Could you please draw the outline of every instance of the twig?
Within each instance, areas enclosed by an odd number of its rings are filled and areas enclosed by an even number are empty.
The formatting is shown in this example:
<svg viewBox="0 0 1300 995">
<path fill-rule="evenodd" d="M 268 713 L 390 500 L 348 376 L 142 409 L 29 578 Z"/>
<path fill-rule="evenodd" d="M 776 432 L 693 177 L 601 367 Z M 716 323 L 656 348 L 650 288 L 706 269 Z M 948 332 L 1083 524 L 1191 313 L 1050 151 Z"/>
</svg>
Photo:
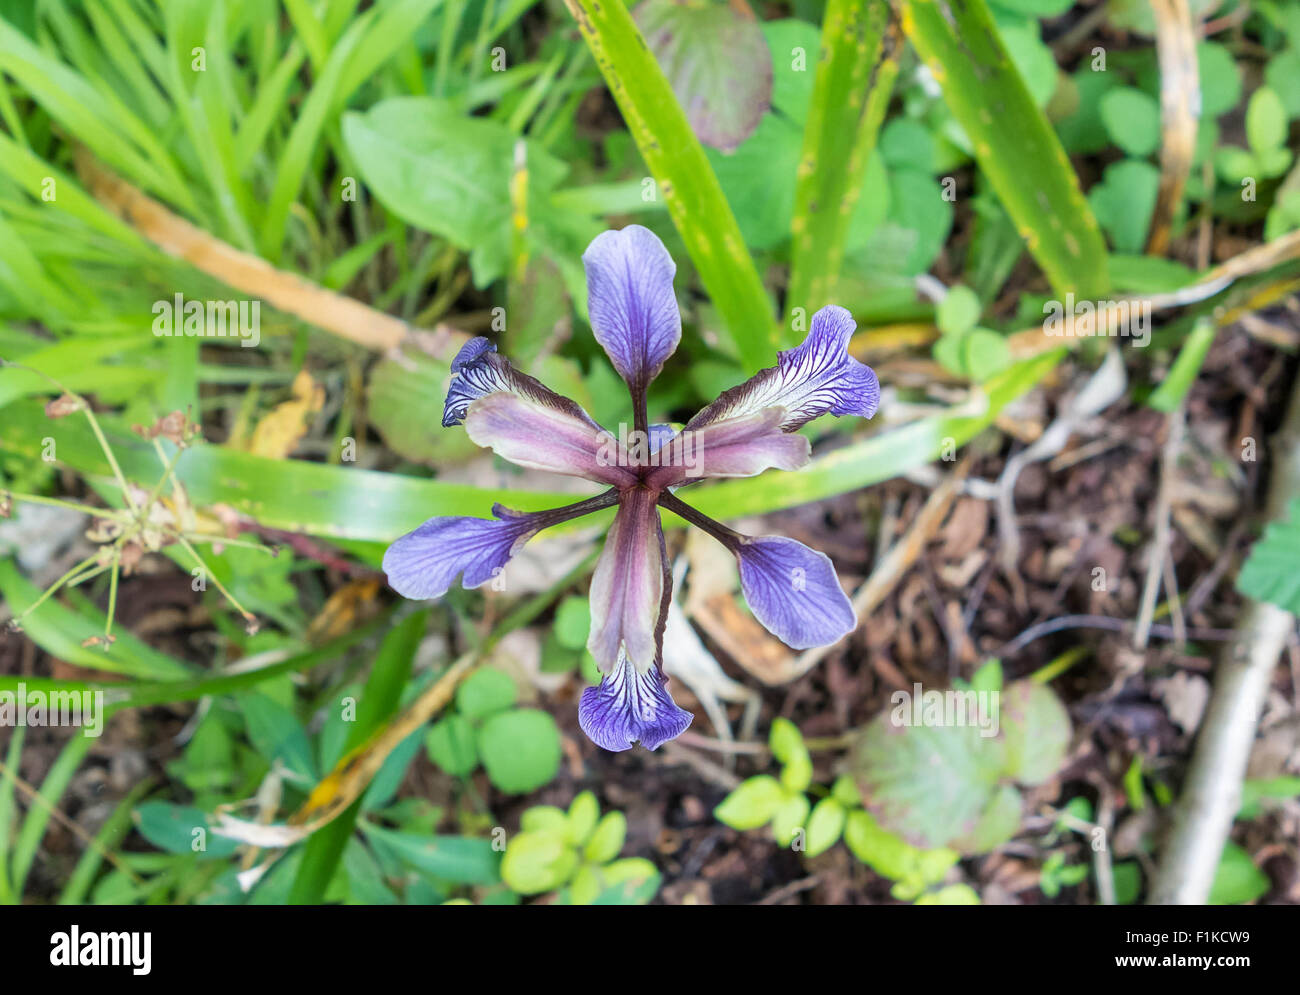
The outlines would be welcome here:
<svg viewBox="0 0 1300 995">
<path fill-rule="evenodd" d="M 1236 627 L 1238 639 L 1220 659 L 1212 692 L 1183 789 L 1174 809 L 1172 832 L 1162 854 L 1150 897 L 1150 904 L 1203 904 L 1207 900 L 1217 867 L 1240 802 L 1241 787 L 1262 706 L 1278 659 L 1295 628 L 1294 616 L 1273 604 L 1248 600 Z M 1273 442 L 1275 458 L 1265 515 L 1270 520 L 1284 519 L 1289 498 L 1300 491 L 1300 378 L 1294 386 L 1285 420 Z"/>
<path fill-rule="evenodd" d="M 1167 418 L 1168 432 L 1162 452 L 1160 481 L 1158 487 L 1155 515 L 1155 530 L 1148 556 L 1147 571 L 1139 613 L 1136 623 L 1133 642 L 1134 648 L 1140 651 L 1146 648 L 1165 564 L 1168 558 L 1171 530 L 1170 525 L 1171 495 L 1175 479 L 1178 457 L 1184 435 L 1185 421 L 1183 404 L 1179 405 Z"/>
</svg>

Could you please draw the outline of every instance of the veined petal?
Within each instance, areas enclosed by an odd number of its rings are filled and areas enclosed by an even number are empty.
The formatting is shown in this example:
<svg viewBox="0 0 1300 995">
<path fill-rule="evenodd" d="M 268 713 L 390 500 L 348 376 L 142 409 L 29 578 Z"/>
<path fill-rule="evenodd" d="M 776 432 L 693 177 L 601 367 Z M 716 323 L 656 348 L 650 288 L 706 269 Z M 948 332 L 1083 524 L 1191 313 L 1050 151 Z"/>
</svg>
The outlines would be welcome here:
<svg viewBox="0 0 1300 995">
<path fill-rule="evenodd" d="M 618 511 L 593 574 L 590 591 L 591 623 L 588 647 L 603 672 L 610 673 L 624 651 L 639 674 L 644 674 L 655 665 L 658 652 L 655 632 L 660 612 L 663 582 L 660 542 L 661 530 L 653 493 L 641 486 L 622 493 Z"/>
<path fill-rule="evenodd" d="M 783 406 L 787 412 L 781 427 L 786 432 L 793 431 L 822 414 L 873 416 L 879 401 L 879 385 L 875 372 L 849 355 L 846 347 L 856 326 L 849 312 L 842 307 L 827 305 L 814 314 L 808 336 L 798 348 L 779 352 L 777 366 L 761 371 L 745 383 L 724 392 L 713 402 L 697 414 L 686 427 L 688 431 L 727 418 L 741 417 L 772 406 Z"/>
<path fill-rule="evenodd" d="M 582 257 L 587 277 L 589 319 L 595 335 L 618 372 L 635 389 L 645 390 L 677 347 L 681 334 L 680 314 L 672 287 L 676 265 L 658 237 L 642 226 L 630 225 L 620 230 L 603 232 L 592 241 Z"/>
<path fill-rule="evenodd" d="M 405 597 L 415 599 L 438 598 L 445 594 L 459 574 L 464 588 L 477 587 L 496 576 L 516 551 L 546 524 L 539 516 L 497 507 L 495 520 L 467 517 L 434 517 L 392 543 L 385 552 L 382 564 L 390 585 Z"/>
<path fill-rule="evenodd" d="M 619 458 L 617 441 L 604 429 L 561 408 L 535 402 L 517 394 L 498 392 L 478 398 L 469 404 L 465 420 L 466 433 L 476 444 L 491 448 L 500 456 L 520 466 L 580 477 L 620 487 L 632 486 L 636 478 L 626 467 L 627 460 Z"/>
<path fill-rule="evenodd" d="M 628 749 L 637 741 L 651 751 L 680 735 L 691 723 L 693 716 L 675 704 L 667 689 L 667 679 L 658 665 L 641 674 L 622 653 L 613 669 L 603 677 L 600 685 L 586 688 L 582 693 L 579 708 L 579 723 L 585 734 L 600 747 L 615 752 Z"/>
<path fill-rule="evenodd" d="M 795 470 L 807 464 L 811 446 L 804 436 L 785 433 L 781 428 L 788 415 L 783 407 L 772 407 L 744 416 L 719 420 L 697 429 L 688 428 L 662 445 L 653 455 L 659 469 L 651 471 L 646 480 L 649 487 L 659 491 L 686 481 L 710 477 L 739 477 L 756 475 L 769 468 Z"/>
<path fill-rule="evenodd" d="M 834 643 L 856 628 L 856 617 L 851 603 L 841 587 L 830 559 L 826 555 L 789 538 L 777 536 L 742 537 L 733 549 L 738 559 L 742 589 L 752 613 L 767 629 L 793 649 L 805 649 Z"/>
</svg>

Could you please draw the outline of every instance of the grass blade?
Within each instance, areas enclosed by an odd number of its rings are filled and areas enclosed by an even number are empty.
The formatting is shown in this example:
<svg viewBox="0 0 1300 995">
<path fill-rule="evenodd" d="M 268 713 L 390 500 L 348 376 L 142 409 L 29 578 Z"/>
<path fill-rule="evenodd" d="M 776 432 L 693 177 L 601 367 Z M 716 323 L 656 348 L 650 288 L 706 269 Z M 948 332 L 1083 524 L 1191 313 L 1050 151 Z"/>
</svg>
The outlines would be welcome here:
<svg viewBox="0 0 1300 995">
<path fill-rule="evenodd" d="M 797 176 L 792 234 L 791 274 L 785 305 L 787 317 L 800 307 L 806 315 L 833 301 L 849 229 L 865 172 L 898 72 L 898 54 L 902 44 L 887 0 L 828 0 L 823 28 L 822 45 Z"/>
<path fill-rule="evenodd" d="M 901 0 L 903 29 L 943 90 L 947 104 L 974 144 L 978 163 L 1014 221 L 1029 250 L 1059 296 L 1068 292 L 1087 297 L 1101 296 L 1109 289 L 1105 244 L 1096 221 L 1058 139 L 1009 58 L 984 0 L 950 0 L 942 5 L 931 0 Z"/>
</svg>

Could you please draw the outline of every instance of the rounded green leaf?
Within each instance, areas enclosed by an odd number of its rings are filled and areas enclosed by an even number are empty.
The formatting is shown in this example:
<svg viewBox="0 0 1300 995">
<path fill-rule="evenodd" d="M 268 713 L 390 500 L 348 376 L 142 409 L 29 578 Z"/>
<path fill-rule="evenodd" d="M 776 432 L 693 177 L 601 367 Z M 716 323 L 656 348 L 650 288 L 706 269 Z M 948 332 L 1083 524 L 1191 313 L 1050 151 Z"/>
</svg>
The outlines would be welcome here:
<svg viewBox="0 0 1300 995">
<path fill-rule="evenodd" d="M 1217 117 L 1236 106 L 1241 96 L 1241 73 L 1231 52 L 1222 45 L 1212 42 L 1202 42 L 1197 45 L 1198 73 L 1202 94 L 1202 117 L 1209 118 Z"/>
<path fill-rule="evenodd" d="M 1001 698 L 1001 725 L 1005 743 L 1005 772 L 1023 784 L 1036 785 L 1048 779 L 1063 762 L 1071 737 L 1071 725 L 1068 714 L 1060 700 L 1050 688 L 1025 680 L 1013 683 L 1003 691 Z"/>
<path fill-rule="evenodd" d="M 831 795 L 847 810 L 862 805 L 861 797 L 856 783 L 851 775 L 845 774 L 838 777 L 832 786 Z"/>
<path fill-rule="evenodd" d="M 561 753 L 559 733 L 553 718 L 546 712 L 533 709 L 517 709 L 500 713 L 489 718 L 479 731 L 478 748 L 481 759 L 491 781 L 498 788 L 506 793 L 520 794 L 535 790 L 550 781 L 558 771 Z"/>
<path fill-rule="evenodd" d="M 578 868 L 578 854 L 561 833 L 543 831 L 521 833 L 509 841 L 501 866 L 501 877 L 512 890 L 524 895 L 531 895 L 553 890 L 565 884 Z"/>
<path fill-rule="evenodd" d="M 567 815 L 567 830 L 569 837 L 575 844 L 580 846 L 586 843 L 596 826 L 599 815 L 599 805 L 593 792 L 588 790 L 580 793 L 574 798 Z"/>
<path fill-rule="evenodd" d="M 457 708 L 462 715 L 472 718 L 480 718 L 509 708 L 517 701 L 518 689 L 512 677 L 500 670 L 490 667 L 484 667 L 471 674 L 459 687 L 456 697 Z"/>
<path fill-rule="evenodd" d="M 478 756 L 473 728 L 467 719 L 460 715 L 450 715 L 436 722 L 427 732 L 425 738 L 426 750 L 431 761 L 443 771 L 453 776 L 462 777 L 472 772 L 478 764 Z"/>
<path fill-rule="evenodd" d="M 761 827 L 770 821 L 787 798 L 787 793 L 780 783 L 769 775 L 758 775 L 743 782 L 724 799 L 713 811 L 717 819 L 732 828 L 742 831 Z"/>
<path fill-rule="evenodd" d="M 962 339 L 962 351 L 965 368 L 971 379 L 977 382 L 983 382 L 1005 369 L 1011 364 L 1012 358 L 1004 336 L 994 331 L 982 328 L 974 328 Z"/>
<path fill-rule="evenodd" d="M 610 811 L 601 818 L 585 847 L 584 854 L 585 859 L 593 863 L 602 864 L 614 859 L 622 849 L 626 835 L 627 824 L 625 815 L 619 811 Z"/>
<path fill-rule="evenodd" d="M 555 637 L 562 646 L 575 651 L 584 649 L 589 635 L 591 620 L 589 600 L 585 597 L 577 596 L 569 596 L 562 601 L 557 609 L 553 626 Z"/>
<path fill-rule="evenodd" d="M 956 285 L 949 289 L 936 308 L 936 322 L 940 330 L 946 334 L 959 335 L 973 327 L 979 319 L 982 309 L 980 299 L 973 289 L 964 285 Z"/>
<path fill-rule="evenodd" d="M 1161 133 L 1161 120 L 1159 103 L 1152 97 L 1139 89 L 1131 87 L 1118 87 L 1108 91 L 1102 96 L 1099 109 L 1102 121 L 1111 139 L 1128 154 L 1144 158 L 1159 147 Z"/>
<path fill-rule="evenodd" d="M 798 752 L 805 751 L 802 736 L 797 726 L 788 719 L 778 717 L 773 720 L 769 736 L 769 746 L 775 758 L 781 763 L 788 763 Z"/>
<path fill-rule="evenodd" d="M 814 806 L 807 822 L 806 847 L 805 854 L 810 857 L 816 856 L 830 848 L 841 836 L 848 812 L 845 807 L 833 797 L 825 797 Z"/>
<path fill-rule="evenodd" d="M 953 884 L 922 895 L 914 901 L 916 905 L 978 905 L 982 904 L 978 894 L 967 884 Z"/>
<path fill-rule="evenodd" d="M 810 805 L 807 796 L 802 793 L 792 793 L 787 795 L 772 818 L 772 829 L 773 837 L 779 845 L 789 846 L 803 826 L 809 815 Z"/>
<path fill-rule="evenodd" d="M 564 833 L 567 829 L 568 819 L 565 811 L 555 806 L 543 805 L 529 807 L 521 816 L 521 829 L 526 832 L 551 831 Z"/>
<path fill-rule="evenodd" d="M 1246 132 L 1249 145 L 1257 152 L 1274 149 L 1285 144 L 1288 128 L 1286 111 L 1278 94 L 1269 87 L 1261 87 L 1252 94 L 1246 113 Z"/>
</svg>

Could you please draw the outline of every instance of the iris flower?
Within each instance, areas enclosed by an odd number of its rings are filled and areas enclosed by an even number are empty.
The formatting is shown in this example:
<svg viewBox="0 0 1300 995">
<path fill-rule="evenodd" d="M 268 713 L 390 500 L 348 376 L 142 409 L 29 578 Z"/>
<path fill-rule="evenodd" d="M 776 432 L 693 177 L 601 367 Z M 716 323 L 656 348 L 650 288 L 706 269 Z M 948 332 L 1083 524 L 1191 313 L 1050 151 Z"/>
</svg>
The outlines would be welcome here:
<svg viewBox="0 0 1300 995">
<path fill-rule="evenodd" d="M 670 426 L 647 424 L 647 388 L 679 344 L 682 326 L 673 287 L 675 264 L 661 241 L 648 229 L 633 225 L 596 236 L 584 254 L 591 328 L 632 394 L 633 431 L 615 435 L 598 425 L 581 406 L 513 367 L 483 336 L 469 340 L 455 357 L 442 425 L 463 424 L 471 440 L 520 466 L 580 477 L 606 486 L 602 494 L 564 507 L 529 514 L 495 505 L 494 518 L 434 517 L 391 544 L 382 562 L 392 588 L 410 599 L 440 598 L 458 578 L 465 589 L 490 581 L 525 543 L 543 529 L 609 507 L 618 508 L 590 583 L 591 625 L 588 647 L 603 674 L 600 685 L 584 689 L 579 706 L 579 725 L 595 744 L 615 752 L 639 743 L 652 750 L 681 734 L 693 719 L 668 695 L 661 648 L 673 583 L 658 508 L 665 508 L 722 542 L 737 558 L 742 591 L 756 619 L 792 649 L 833 644 L 856 627 L 855 614 L 827 556 L 787 537 L 742 535 L 694 510 L 673 492 L 706 477 L 750 477 L 772 467 L 795 471 L 809 460 L 810 444 L 797 430 L 822 414 L 872 416 L 879 402 L 879 385 L 874 371 L 848 355 L 847 344 L 856 325 L 846 309 L 828 305 L 814 314 L 804 343 L 779 354 L 777 365 L 722 393 L 676 433 Z"/>
</svg>

